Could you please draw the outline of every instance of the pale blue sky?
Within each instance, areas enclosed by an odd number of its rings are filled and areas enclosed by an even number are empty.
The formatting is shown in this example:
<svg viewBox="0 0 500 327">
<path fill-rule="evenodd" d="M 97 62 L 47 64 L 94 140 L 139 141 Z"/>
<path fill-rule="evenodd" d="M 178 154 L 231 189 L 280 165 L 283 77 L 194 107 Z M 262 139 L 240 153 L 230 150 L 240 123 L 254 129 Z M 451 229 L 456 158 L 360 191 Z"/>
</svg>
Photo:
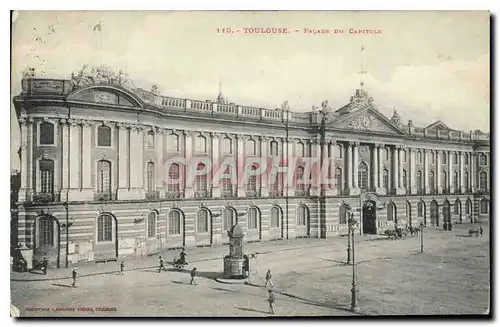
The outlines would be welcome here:
<svg viewBox="0 0 500 327">
<path fill-rule="evenodd" d="M 136 85 L 147 87 L 157 83 L 164 95 L 202 99 L 215 99 L 222 78 L 224 94 L 233 102 L 275 108 L 284 100 L 288 100 L 292 110 L 305 111 L 327 99 L 332 107 L 339 107 L 346 103 L 359 82 L 360 44 L 364 45 L 365 68 L 368 72 L 365 78 L 365 86 L 383 113 L 390 116 L 395 106 L 405 122 L 410 118 L 418 125 L 427 125 L 439 118 L 451 127 L 467 131 L 478 128 L 489 132 L 489 12 L 146 12 L 21 12 L 13 25 L 13 65 L 12 96 L 20 93 L 20 74 L 26 66 L 34 66 L 48 77 L 67 78 L 84 64 L 98 65 L 102 62 L 116 69 L 126 69 Z M 344 36 L 306 35 L 297 32 L 289 35 L 219 35 L 216 28 L 240 28 L 249 27 L 286 27 L 290 29 L 319 28 L 342 28 L 347 32 Z M 12 145 L 11 160 L 13 168 L 18 167 L 17 150 L 19 143 L 19 133 L 13 109 L 11 112 Z M 371 28 L 383 30 L 380 35 L 354 36 L 347 33 L 349 28 Z M 99 35 L 91 28 L 102 20 L 102 52 Z M 42 37 L 45 43 L 38 42 L 35 37 Z"/>
</svg>

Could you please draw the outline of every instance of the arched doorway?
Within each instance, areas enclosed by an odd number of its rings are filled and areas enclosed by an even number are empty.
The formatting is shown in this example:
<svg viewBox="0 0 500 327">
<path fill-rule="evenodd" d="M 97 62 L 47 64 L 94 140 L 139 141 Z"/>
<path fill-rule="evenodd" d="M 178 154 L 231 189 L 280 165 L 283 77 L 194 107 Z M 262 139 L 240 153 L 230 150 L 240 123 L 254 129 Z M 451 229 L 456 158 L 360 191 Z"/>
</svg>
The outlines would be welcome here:
<svg viewBox="0 0 500 327">
<path fill-rule="evenodd" d="M 173 209 L 168 212 L 166 224 L 167 228 L 166 236 L 166 240 L 165 240 L 167 248 L 176 248 L 185 246 L 185 235 L 186 231 L 185 224 L 185 217 L 183 212 L 179 209 Z"/>
<path fill-rule="evenodd" d="M 34 236 L 34 259 L 40 260 L 45 256 L 48 260 L 50 266 L 54 266 L 60 269 L 60 240 L 61 228 L 58 220 L 54 216 L 48 215 L 42 215 L 35 218 L 35 222 L 33 234 Z"/>
<path fill-rule="evenodd" d="M 271 232 L 271 239 L 280 239 L 284 238 L 284 234 L 283 213 L 282 208 L 276 205 L 271 208 L 270 230 L 271 228 L 270 234 Z"/>
<path fill-rule="evenodd" d="M 310 220 L 309 211 L 308 207 L 304 205 L 301 205 L 297 208 L 296 213 L 296 225 L 295 230 L 297 239 L 298 238 L 305 238 L 310 236 Z"/>
<path fill-rule="evenodd" d="M 213 240 L 212 215 L 210 211 L 207 208 L 203 207 L 196 212 L 196 223 L 195 246 L 204 246 L 211 245 Z"/>
<path fill-rule="evenodd" d="M 372 201 L 369 200 L 364 202 L 363 207 L 363 216 L 362 220 L 363 226 L 363 233 L 366 234 L 376 234 L 377 232 L 376 209 L 376 202 Z"/>
<path fill-rule="evenodd" d="M 118 258 L 118 230 L 117 219 L 113 214 L 105 212 L 107 213 L 101 213 L 97 218 L 97 235 L 95 243 L 94 260 L 105 260 L 114 259 Z"/>
<path fill-rule="evenodd" d="M 412 220 L 411 203 L 408 201 L 406 201 L 406 214 L 408 226 L 412 226 Z"/>
<path fill-rule="evenodd" d="M 445 200 L 443 204 L 442 210 L 443 216 L 444 227 L 446 228 L 447 224 L 451 223 L 451 219 L 450 204 L 448 200 Z"/>
<path fill-rule="evenodd" d="M 252 206 L 248 208 L 247 213 L 247 225 L 246 240 L 249 241 L 256 241 L 261 240 L 262 236 L 261 229 L 262 231 L 261 225 L 262 227 L 261 220 L 261 213 L 257 206 Z"/>
<path fill-rule="evenodd" d="M 473 211 L 472 202 L 470 199 L 467 199 L 466 204 L 466 213 L 469 217 L 471 223 L 474 223 Z"/>
<path fill-rule="evenodd" d="M 453 213 L 454 216 L 458 216 L 458 220 L 461 225 L 462 223 L 462 210 L 461 203 L 459 199 L 457 199 L 454 204 Z"/>
<path fill-rule="evenodd" d="M 439 216 L 438 205 L 436 201 L 437 200 L 433 200 L 430 205 L 430 214 L 431 226 L 439 226 Z"/>
<path fill-rule="evenodd" d="M 426 213 L 426 209 L 425 202 L 422 200 L 420 200 L 417 204 L 417 217 L 422 221 L 425 226 L 427 226 Z"/>
</svg>

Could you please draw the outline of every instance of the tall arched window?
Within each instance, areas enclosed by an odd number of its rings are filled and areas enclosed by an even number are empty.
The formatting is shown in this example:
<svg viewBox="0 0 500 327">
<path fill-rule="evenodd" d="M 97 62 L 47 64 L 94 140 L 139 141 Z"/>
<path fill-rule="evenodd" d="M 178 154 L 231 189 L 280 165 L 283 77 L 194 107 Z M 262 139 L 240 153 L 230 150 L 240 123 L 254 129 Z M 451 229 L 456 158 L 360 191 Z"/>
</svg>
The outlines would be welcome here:
<svg viewBox="0 0 500 327">
<path fill-rule="evenodd" d="M 40 192 L 46 194 L 53 194 L 54 188 L 54 162 L 51 160 L 45 159 L 43 159 L 39 161 L 40 178 Z"/>
<path fill-rule="evenodd" d="M 487 190 L 487 173 L 485 172 L 481 172 L 479 175 L 479 186 L 481 190 Z"/>
<path fill-rule="evenodd" d="M 447 164 L 447 155 L 446 151 L 443 151 L 442 154 L 442 160 L 441 164 Z"/>
<path fill-rule="evenodd" d="M 112 231 L 113 227 L 113 219 L 111 215 L 107 214 L 103 214 L 98 217 L 98 242 L 112 241 L 113 239 Z"/>
<path fill-rule="evenodd" d="M 203 209 L 202 209 L 197 212 L 197 232 L 200 233 L 207 233 L 209 230 L 209 215 L 207 210 Z"/>
<path fill-rule="evenodd" d="M 368 190 L 368 168 L 366 164 L 367 163 L 362 162 L 359 164 L 358 171 L 358 185 L 361 190 Z"/>
<path fill-rule="evenodd" d="M 480 214 L 487 214 L 488 212 L 488 202 L 487 200 L 483 198 L 480 202 Z"/>
<path fill-rule="evenodd" d="M 252 207 L 248 209 L 248 229 L 257 229 L 258 227 L 258 219 L 259 213 L 257 209 L 253 207 Z"/>
<path fill-rule="evenodd" d="M 39 144 L 42 145 L 54 145 L 55 141 L 55 139 L 54 124 L 47 122 L 43 122 L 39 125 L 40 131 L 40 133 L 39 138 L 40 136 Z"/>
<path fill-rule="evenodd" d="M 207 146 L 206 137 L 205 137 L 202 135 L 198 135 L 195 140 L 195 149 L 196 153 L 198 153 L 202 154 L 207 153 Z"/>
<path fill-rule="evenodd" d="M 424 192 L 423 191 L 423 185 L 422 172 L 419 170 L 417 170 L 416 177 L 417 192 L 420 193 Z"/>
<path fill-rule="evenodd" d="M 270 146 L 270 155 L 273 156 L 278 156 L 278 142 L 274 141 L 271 141 Z"/>
<path fill-rule="evenodd" d="M 345 205 L 341 205 L 339 209 L 339 224 L 347 224 L 348 219 L 349 219 L 348 215 L 348 211 Z"/>
<path fill-rule="evenodd" d="M 453 183 L 453 187 L 455 191 L 457 191 L 459 186 L 459 176 L 458 172 L 454 172 Z"/>
<path fill-rule="evenodd" d="M 435 192 L 435 180 L 434 173 L 433 171 L 429 171 L 428 181 L 430 192 L 433 193 Z"/>
<path fill-rule="evenodd" d="M 51 217 L 47 217 L 45 216 L 40 218 L 39 219 L 38 223 L 39 221 L 38 245 L 41 246 L 54 246 L 54 221 Z"/>
<path fill-rule="evenodd" d="M 222 176 L 221 177 L 221 183 L 222 191 L 223 195 L 228 196 L 232 196 L 232 191 L 231 172 L 231 168 L 228 166 L 227 166 Z"/>
<path fill-rule="evenodd" d="M 152 238 L 156 237 L 156 231 L 157 223 L 156 225 L 157 217 L 155 212 L 150 212 L 148 215 L 148 220 L 147 224 L 148 228 L 147 230 L 148 238 Z"/>
<path fill-rule="evenodd" d="M 167 150 L 171 151 L 178 152 L 180 147 L 179 146 L 179 136 L 175 134 L 170 134 L 168 135 L 167 136 Z"/>
<path fill-rule="evenodd" d="M 447 173 L 448 172 L 444 171 L 442 173 L 442 186 L 443 188 L 447 188 Z"/>
<path fill-rule="evenodd" d="M 232 154 L 232 142 L 231 138 L 227 137 L 225 137 L 222 142 L 222 146 L 223 154 Z"/>
<path fill-rule="evenodd" d="M 403 182 L 403 186 L 406 190 L 407 188 L 407 174 L 406 170 L 403 170 L 402 180 Z"/>
<path fill-rule="evenodd" d="M 111 192 L 111 164 L 109 161 L 103 160 L 99 160 L 97 163 L 97 192 L 103 194 L 110 194 Z"/>
<path fill-rule="evenodd" d="M 257 191 L 257 174 L 256 176 L 257 166 L 252 164 L 251 169 L 249 176 L 247 187 L 247 191 L 253 193 Z"/>
<path fill-rule="evenodd" d="M 387 203 L 387 221 L 394 221 L 395 217 L 395 211 L 396 209 L 394 204 L 393 203 L 389 203 L 388 205 Z"/>
<path fill-rule="evenodd" d="M 464 156 L 464 163 L 465 165 L 469 165 L 469 157 L 468 153 L 465 153 Z"/>
<path fill-rule="evenodd" d="M 388 171 L 389 170 L 385 169 L 383 171 L 383 187 L 387 190 L 389 190 L 389 178 Z"/>
<path fill-rule="evenodd" d="M 308 217 L 307 216 L 307 209 L 304 207 L 306 206 L 299 206 L 297 209 L 296 213 L 297 215 L 296 222 L 298 226 L 305 226 L 307 222 Z"/>
<path fill-rule="evenodd" d="M 168 234 L 171 235 L 179 235 L 181 231 L 181 215 L 179 211 L 177 210 L 173 210 L 169 212 L 169 225 Z"/>
<path fill-rule="evenodd" d="M 424 203 L 421 201 L 417 203 L 417 213 L 418 217 L 423 217 L 424 215 Z"/>
<path fill-rule="evenodd" d="M 422 162 L 422 155 L 421 151 L 418 151 L 417 154 L 417 161 L 420 165 Z"/>
<path fill-rule="evenodd" d="M 147 192 L 153 192 L 156 190 L 155 183 L 155 164 L 152 162 L 148 162 L 147 165 L 146 170 L 147 170 L 146 174 L 147 174 L 146 184 L 146 188 Z"/>
<path fill-rule="evenodd" d="M 154 141 L 155 135 L 153 131 L 151 130 L 147 132 L 146 139 L 146 144 L 147 148 L 152 149 L 154 149 L 155 145 Z"/>
<path fill-rule="evenodd" d="M 337 167 L 335 170 L 335 179 L 337 191 L 337 195 L 341 195 L 343 190 L 343 182 L 342 169 Z"/>
<path fill-rule="evenodd" d="M 196 175 L 196 181 L 195 188 L 196 186 L 196 191 L 201 192 L 207 191 L 207 174 L 205 173 L 200 174 L 202 175 Z M 198 163 L 197 167 L 197 171 L 199 172 L 204 170 L 205 169 L 205 165 L 202 163 Z"/>
<path fill-rule="evenodd" d="M 280 225 L 280 217 L 281 213 L 279 208 L 275 206 L 271 208 L 271 228 L 278 228 Z"/>
<path fill-rule="evenodd" d="M 480 154 L 479 159 L 480 163 L 478 163 L 482 166 L 486 166 L 487 164 L 487 158 L 485 154 Z"/>
<path fill-rule="evenodd" d="M 236 213 L 235 213 L 234 209 L 230 208 L 225 208 L 223 212 L 223 230 L 226 231 L 230 229 L 234 224 L 235 226 L 235 217 Z"/>
<path fill-rule="evenodd" d="M 295 187 L 296 191 L 304 191 L 305 189 L 304 170 L 304 169 L 302 166 L 298 166 L 295 171 L 295 179 L 294 177 L 295 183 Z"/>
<path fill-rule="evenodd" d="M 103 147 L 110 147 L 111 145 L 111 129 L 110 127 L 105 125 L 100 125 L 102 126 L 98 126 L 98 131 L 97 129 L 98 135 L 98 146 Z"/>
<path fill-rule="evenodd" d="M 467 193 L 467 191 L 468 191 L 470 187 L 469 178 L 470 178 L 469 176 L 469 172 L 467 171 L 465 171 L 464 176 L 464 187 Z"/>
<path fill-rule="evenodd" d="M 460 213 L 460 203 L 457 199 L 454 204 L 454 215 L 459 215 Z"/>
<path fill-rule="evenodd" d="M 175 163 L 173 163 L 170 167 L 169 169 L 167 189 L 168 192 L 179 192 L 180 188 L 179 186 L 180 180 L 179 181 L 180 175 L 180 168 L 179 164 Z"/>
<path fill-rule="evenodd" d="M 247 149 L 247 155 L 256 155 L 257 151 L 256 150 L 256 144 L 255 140 L 251 139 L 249 141 L 248 139 L 246 146 L 247 146 L 246 151 Z"/>
</svg>

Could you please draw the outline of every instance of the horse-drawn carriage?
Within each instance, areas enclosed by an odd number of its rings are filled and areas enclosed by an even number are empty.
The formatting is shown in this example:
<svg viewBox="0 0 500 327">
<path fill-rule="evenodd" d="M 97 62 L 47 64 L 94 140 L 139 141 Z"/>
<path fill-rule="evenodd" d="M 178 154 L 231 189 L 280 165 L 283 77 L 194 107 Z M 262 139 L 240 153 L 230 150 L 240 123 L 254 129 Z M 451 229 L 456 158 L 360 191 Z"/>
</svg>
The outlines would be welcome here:
<svg viewBox="0 0 500 327">
<path fill-rule="evenodd" d="M 395 229 L 389 229 L 384 231 L 384 235 L 389 237 L 387 238 L 400 239 L 406 237 L 407 235 L 416 236 L 420 232 L 420 228 L 413 227 L 411 226 L 406 225 L 404 226 L 396 226 Z"/>
</svg>

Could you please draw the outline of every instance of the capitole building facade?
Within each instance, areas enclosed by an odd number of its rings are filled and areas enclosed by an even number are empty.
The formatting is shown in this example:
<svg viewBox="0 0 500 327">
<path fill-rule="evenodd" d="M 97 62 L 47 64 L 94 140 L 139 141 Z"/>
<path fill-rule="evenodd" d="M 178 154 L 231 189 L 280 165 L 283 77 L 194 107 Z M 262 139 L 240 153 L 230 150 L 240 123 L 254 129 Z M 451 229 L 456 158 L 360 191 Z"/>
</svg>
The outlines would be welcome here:
<svg viewBox="0 0 500 327">
<path fill-rule="evenodd" d="M 378 234 L 397 225 L 418 226 L 421 222 L 428 228 L 443 228 L 446 224 L 469 223 L 490 218 L 490 135 L 479 131 L 467 132 L 452 129 L 440 120 L 425 127 L 414 126 L 411 121 L 404 125 L 396 110 L 391 118 L 384 116 L 362 85 L 343 108 L 331 110 L 326 101 L 308 112 L 294 112 L 285 101 L 279 109 L 265 109 L 229 103 L 221 94 L 212 102 L 161 96 L 155 87 L 150 91 L 134 87 L 125 75 L 103 67 L 91 70 L 83 69 L 67 80 L 40 78 L 27 74 L 22 81 L 22 93 L 13 98 L 21 132 L 21 184 L 18 207 L 18 240 L 34 250 L 35 258 L 46 255 L 54 266 L 63 268 L 65 260 L 70 264 L 105 261 L 125 257 L 141 257 L 180 247 L 222 246 L 228 242 L 227 231 L 236 221 L 243 227 L 246 242 L 301 238 L 329 238 L 347 234 L 349 212 L 359 221 L 359 234 Z M 239 177 L 248 158 L 279 158 L 279 166 L 298 158 L 293 170 L 277 173 L 274 179 L 267 174 L 256 175 L 245 180 L 223 178 L 219 181 L 195 173 L 190 183 L 189 166 L 178 162 L 166 164 L 171 158 L 207 157 L 215 168 L 229 158 L 236 163 L 224 171 Z M 301 158 L 314 158 L 319 167 L 328 163 L 327 175 L 329 182 L 323 183 L 301 163 Z M 313 177 L 311 183 L 296 183 L 309 174 Z M 196 162 L 196 171 L 205 166 Z"/>
</svg>

